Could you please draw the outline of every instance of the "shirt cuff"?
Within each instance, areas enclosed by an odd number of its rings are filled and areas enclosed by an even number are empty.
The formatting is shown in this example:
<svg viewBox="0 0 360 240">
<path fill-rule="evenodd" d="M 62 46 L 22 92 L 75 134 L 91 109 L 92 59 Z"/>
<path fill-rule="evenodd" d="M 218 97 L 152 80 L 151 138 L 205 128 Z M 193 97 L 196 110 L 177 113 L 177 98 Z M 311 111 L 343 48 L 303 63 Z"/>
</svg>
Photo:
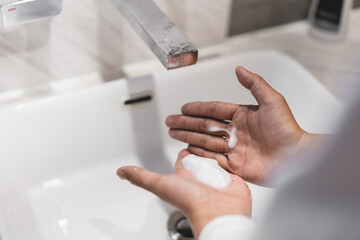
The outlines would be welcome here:
<svg viewBox="0 0 360 240">
<path fill-rule="evenodd" d="M 221 239 L 228 240 L 250 239 L 253 233 L 255 227 L 255 223 L 249 218 L 244 216 L 238 215 L 228 215 L 224 216 L 218 217 L 211 221 L 205 226 L 201 232 L 198 240 L 217 240 Z"/>
</svg>

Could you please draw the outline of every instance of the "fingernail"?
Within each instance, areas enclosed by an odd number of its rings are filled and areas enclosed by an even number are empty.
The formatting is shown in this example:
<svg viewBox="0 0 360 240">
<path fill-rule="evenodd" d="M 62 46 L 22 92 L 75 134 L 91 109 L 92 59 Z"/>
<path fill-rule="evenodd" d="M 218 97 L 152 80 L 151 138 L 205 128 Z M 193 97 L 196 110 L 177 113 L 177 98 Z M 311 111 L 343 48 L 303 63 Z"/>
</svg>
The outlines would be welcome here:
<svg viewBox="0 0 360 240">
<path fill-rule="evenodd" d="M 181 109 L 181 111 L 184 115 L 186 113 L 189 105 L 189 103 L 185 104 L 184 104 Z"/>
<path fill-rule="evenodd" d="M 127 178 L 125 172 L 121 170 L 118 170 L 117 174 L 121 180 L 127 180 Z"/>
<path fill-rule="evenodd" d="M 171 127 L 169 126 L 173 124 L 173 117 L 172 116 L 168 116 L 166 119 L 165 124 L 169 127 Z"/>
<path fill-rule="evenodd" d="M 244 69 L 243 68 L 242 66 L 237 66 L 236 68 L 236 72 L 238 72 Z"/>
</svg>

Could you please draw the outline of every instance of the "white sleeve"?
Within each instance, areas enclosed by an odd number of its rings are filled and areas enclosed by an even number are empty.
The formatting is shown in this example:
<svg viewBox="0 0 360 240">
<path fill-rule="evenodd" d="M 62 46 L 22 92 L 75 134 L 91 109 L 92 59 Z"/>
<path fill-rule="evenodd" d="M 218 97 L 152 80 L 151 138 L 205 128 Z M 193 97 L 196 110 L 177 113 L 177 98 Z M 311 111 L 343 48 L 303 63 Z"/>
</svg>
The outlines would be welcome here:
<svg viewBox="0 0 360 240">
<path fill-rule="evenodd" d="M 253 239 L 300 240 L 310 239 L 323 240 L 350 239 L 360 239 L 360 135 L 360 100 L 357 106 L 352 107 L 350 114 L 343 123 L 338 134 L 334 135 L 326 147 L 311 157 L 305 160 L 306 155 L 302 162 L 302 165 L 296 164 L 286 170 L 290 173 L 293 173 L 293 178 L 284 179 L 264 219 L 261 219 L 257 224 L 257 229 Z M 297 174 L 300 170 L 301 174 Z"/>
<path fill-rule="evenodd" d="M 248 239 L 252 236 L 254 227 L 255 227 L 255 223 L 250 218 L 239 215 L 228 215 L 216 218 L 208 223 L 200 233 L 199 240 L 217 240 L 221 239 L 228 240 L 239 240 L 239 239 L 243 240 Z"/>
</svg>

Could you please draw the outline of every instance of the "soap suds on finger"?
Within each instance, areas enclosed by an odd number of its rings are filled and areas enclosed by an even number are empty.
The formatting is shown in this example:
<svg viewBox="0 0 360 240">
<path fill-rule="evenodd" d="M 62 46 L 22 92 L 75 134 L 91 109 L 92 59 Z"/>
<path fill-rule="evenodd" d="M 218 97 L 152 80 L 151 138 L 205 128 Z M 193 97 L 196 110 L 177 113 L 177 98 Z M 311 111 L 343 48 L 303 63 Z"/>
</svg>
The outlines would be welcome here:
<svg viewBox="0 0 360 240">
<path fill-rule="evenodd" d="M 231 149 L 235 147 L 238 139 L 237 138 L 236 134 L 237 128 L 234 126 L 232 126 L 231 131 L 227 130 L 227 129 L 214 126 L 211 126 L 209 129 L 209 131 L 214 132 L 221 132 L 221 131 L 225 132 L 229 135 L 229 139 L 228 144 L 229 148 Z"/>
<path fill-rule="evenodd" d="M 204 158 L 191 154 L 187 156 L 182 160 L 182 166 L 186 169 L 192 172 L 198 180 L 215 188 L 224 188 L 229 185 L 231 181 L 231 177 L 229 173 L 219 166 L 218 162 L 214 159 Z"/>
</svg>

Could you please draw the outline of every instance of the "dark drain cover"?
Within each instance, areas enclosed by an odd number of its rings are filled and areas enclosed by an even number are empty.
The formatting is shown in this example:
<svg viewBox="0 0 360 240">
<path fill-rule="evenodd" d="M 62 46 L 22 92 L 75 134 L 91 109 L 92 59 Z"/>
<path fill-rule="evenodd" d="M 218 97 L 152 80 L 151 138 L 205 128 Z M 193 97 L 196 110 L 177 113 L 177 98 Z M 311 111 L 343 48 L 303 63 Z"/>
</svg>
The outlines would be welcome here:
<svg viewBox="0 0 360 240">
<path fill-rule="evenodd" d="M 181 212 L 177 211 L 174 211 L 169 217 L 169 219 L 167 225 L 170 238 L 170 240 L 194 240 L 194 236 L 191 229 L 190 225 L 186 218 Z"/>
<path fill-rule="evenodd" d="M 178 220 L 175 226 L 176 231 L 182 235 L 183 237 L 190 238 L 194 238 L 194 236 L 191 228 L 189 223 L 185 217 L 183 218 Z"/>
</svg>

